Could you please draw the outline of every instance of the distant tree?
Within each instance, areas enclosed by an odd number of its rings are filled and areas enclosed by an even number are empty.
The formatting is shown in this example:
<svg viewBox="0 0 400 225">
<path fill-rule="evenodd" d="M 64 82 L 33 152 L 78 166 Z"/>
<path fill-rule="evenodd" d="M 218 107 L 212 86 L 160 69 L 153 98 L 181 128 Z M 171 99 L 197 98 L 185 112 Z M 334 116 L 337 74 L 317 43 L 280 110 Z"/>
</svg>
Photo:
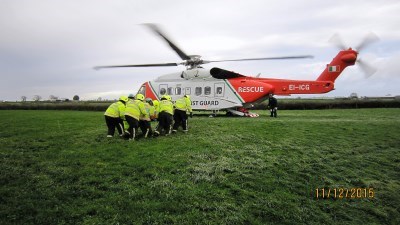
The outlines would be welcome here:
<svg viewBox="0 0 400 225">
<path fill-rule="evenodd" d="M 353 99 L 357 99 L 358 98 L 358 94 L 356 93 L 351 93 L 349 97 L 349 98 Z"/>
<path fill-rule="evenodd" d="M 50 95 L 49 98 L 49 100 L 54 101 L 58 100 L 58 97 L 53 95 Z"/>
<path fill-rule="evenodd" d="M 99 97 L 98 96 L 97 101 L 102 101 L 102 99 L 103 98 Z"/>
<path fill-rule="evenodd" d="M 21 96 L 21 101 L 24 102 L 26 101 L 27 97 L 25 96 Z"/>
<path fill-rule="evenodd" d="M 79 96 L 78 95 L 74 95 L 73 98 L 74 101 L 79 101 Z"/>
<path fill-rule="evenodd" d="M 43 98 L 39 95 L 34 95 L 33 100 L 34 101 L 39 101 Z"/>
</svg>

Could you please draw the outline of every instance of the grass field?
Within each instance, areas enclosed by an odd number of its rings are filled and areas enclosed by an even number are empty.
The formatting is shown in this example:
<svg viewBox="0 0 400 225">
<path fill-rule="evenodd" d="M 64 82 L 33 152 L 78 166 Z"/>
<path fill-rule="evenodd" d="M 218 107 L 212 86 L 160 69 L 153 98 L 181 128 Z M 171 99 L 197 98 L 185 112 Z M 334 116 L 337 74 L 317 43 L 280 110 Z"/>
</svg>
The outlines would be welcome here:
<svg viewBox="0 0 400 225">
<path fill-rule="evenodd" d="M 347 109 L 370 108 L 400 108 L 400 97 L 382 97 L 380 98 L 365 98 L 351 99 L 347 98 L 335 99 L 307 99 L 279 98 L 279 109 L 283 110 L 328 109 Z M 101 111 L 105 111 L 110 104 L 115 101 L 79 101 L 57 102 L 52 101 L 30 102 L 0 102 L 0 110 L 60 110 Z M 263 110 L 267 109 L 268 99 L 258 104 L 255 104 L 253 110 Z"/>
<path fill-rule="evenodd" d="M 279 118 L 269 118 L 262 110 L 260 118 L 243 118 L 195 116 L 190 122 L 190 130 L 188 134 L 181 133 L 168 137 L 130 142 L 115 138 L 105 139 L 106 128 L 102 112 L 66 111 L 40 111 L 6 110 L 0 111 L 1 122 L 0 127 L 0 210 L 1 224 L 400 224 L 400 109 L 356 109 L 348 110 L 279 111 Z M 353 188 L 361 193 L 350 194 Z M 322 199 L 321 192 L 323 187 L 325 192 Z M 344 191 L 341 199 L 339 191 Z M 346 188 L 349 193 L 346 199 Z"/>
</svg>

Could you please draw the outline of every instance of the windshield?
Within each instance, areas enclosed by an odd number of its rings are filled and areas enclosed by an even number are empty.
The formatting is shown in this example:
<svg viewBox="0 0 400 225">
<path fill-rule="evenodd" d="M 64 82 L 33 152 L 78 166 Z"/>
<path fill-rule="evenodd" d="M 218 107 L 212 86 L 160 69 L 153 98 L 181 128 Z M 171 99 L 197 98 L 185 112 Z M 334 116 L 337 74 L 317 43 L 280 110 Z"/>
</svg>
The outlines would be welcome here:
<svg viewBox="0 0 400 225">
<path fill-rule="evenodd" d="M 143 94 L 145 97 L 145 93 L 146 87 L 145 89 L 145 84 L 143 84 L 137 93 L 138 94 Z"/>
</svg>

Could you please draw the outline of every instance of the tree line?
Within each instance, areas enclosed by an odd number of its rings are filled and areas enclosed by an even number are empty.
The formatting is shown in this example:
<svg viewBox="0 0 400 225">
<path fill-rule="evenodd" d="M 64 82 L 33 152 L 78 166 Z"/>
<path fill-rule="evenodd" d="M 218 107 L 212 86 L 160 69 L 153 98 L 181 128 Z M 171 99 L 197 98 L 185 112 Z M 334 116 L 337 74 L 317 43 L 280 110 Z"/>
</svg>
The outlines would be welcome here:
<svg viewBox="0 0 400 225">
<path fill-rule="evenodd" d="M 69 101 L 69 99 L 67 98 L 60 98 L 56 96 L 52 95 L 50 95 L 48 99 L 50 101 Z M 37 102 L 42 100 L 43 99 L 42 96 L 38 95 L 34 95 L 32 98 L 32 101 Z M 28 99 L 28 97 L 24 95 L 20 97 L 20 99 L 22 102 L 26 102 Z M 78 95 L 74 95 L 72 99 L 72 100 L 77 101 L 79 101 L 80 97 Z"/>
</svg>

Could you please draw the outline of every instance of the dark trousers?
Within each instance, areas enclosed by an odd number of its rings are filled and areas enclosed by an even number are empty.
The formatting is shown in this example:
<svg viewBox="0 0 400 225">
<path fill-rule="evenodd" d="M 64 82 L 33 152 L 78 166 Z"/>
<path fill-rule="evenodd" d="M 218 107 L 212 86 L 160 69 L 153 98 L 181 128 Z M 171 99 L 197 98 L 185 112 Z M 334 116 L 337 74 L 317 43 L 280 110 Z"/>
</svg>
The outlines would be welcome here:
<svg viewBox="0 0 400 225">
<path fill-rule="evenodd" d="M 271 115 L 270 113 L 270 117 L 277 117 L 277 107 L 273 107 L 275 108 L 271 108 L 270 111 Z"/>
<path fill-rule="evenodd" d="M 142 132 L 144 138 L 146 138 L 151 135 L 152 135 L 152 132 L 151 125 L 150 121 L 142 120 L 139 121 L 139 126 Z"/>
<path fill-rule="evenodd" d="M 174 121 L 173 130 L 176 130 L 182 125 L 183 130 L 186 131 L 188 130 L 188 117 L 186 113 L 186 111 L 182 111 L 182 110 L 175 109 L 173 119 L 174 117 Z"/>
<path fill-rule="evenodd" d="M 136 135 L 138 128 L 138 120 L 137 120 L 134 118 L 130 116 L 126 115 L 125 114 L 125 118 L 127 122 L 129 125 L 128 129 L 127 130 L 129 134 L 129 138 L 132 139 L 133 139 L 137 136 Z"/>
<path fill-rule="evenodd" d="M 163 129 L 165 132 L 165 134 L 170 134 L 172 124 L 173 120 L 173 119 L 172 115 L 164 111 L 159 113 L 159 118 L 158 116 L 159 123 L 156 130 L 158 134 L 162 134 L 161 133 Z"/>
<path fill-rule="evenodd" d="M 106 124 L 108 128 L 108 131 L 107 135 L 109 135 L 113 136 L 115 132 L 115 129 L 116 127 L 119 134 L 120 135 L 124 134 L 123 133 L 124 128 L 123 121 L 120 117 L 117 118 L 106 116 L 105 117 Z"/>
</svg>

